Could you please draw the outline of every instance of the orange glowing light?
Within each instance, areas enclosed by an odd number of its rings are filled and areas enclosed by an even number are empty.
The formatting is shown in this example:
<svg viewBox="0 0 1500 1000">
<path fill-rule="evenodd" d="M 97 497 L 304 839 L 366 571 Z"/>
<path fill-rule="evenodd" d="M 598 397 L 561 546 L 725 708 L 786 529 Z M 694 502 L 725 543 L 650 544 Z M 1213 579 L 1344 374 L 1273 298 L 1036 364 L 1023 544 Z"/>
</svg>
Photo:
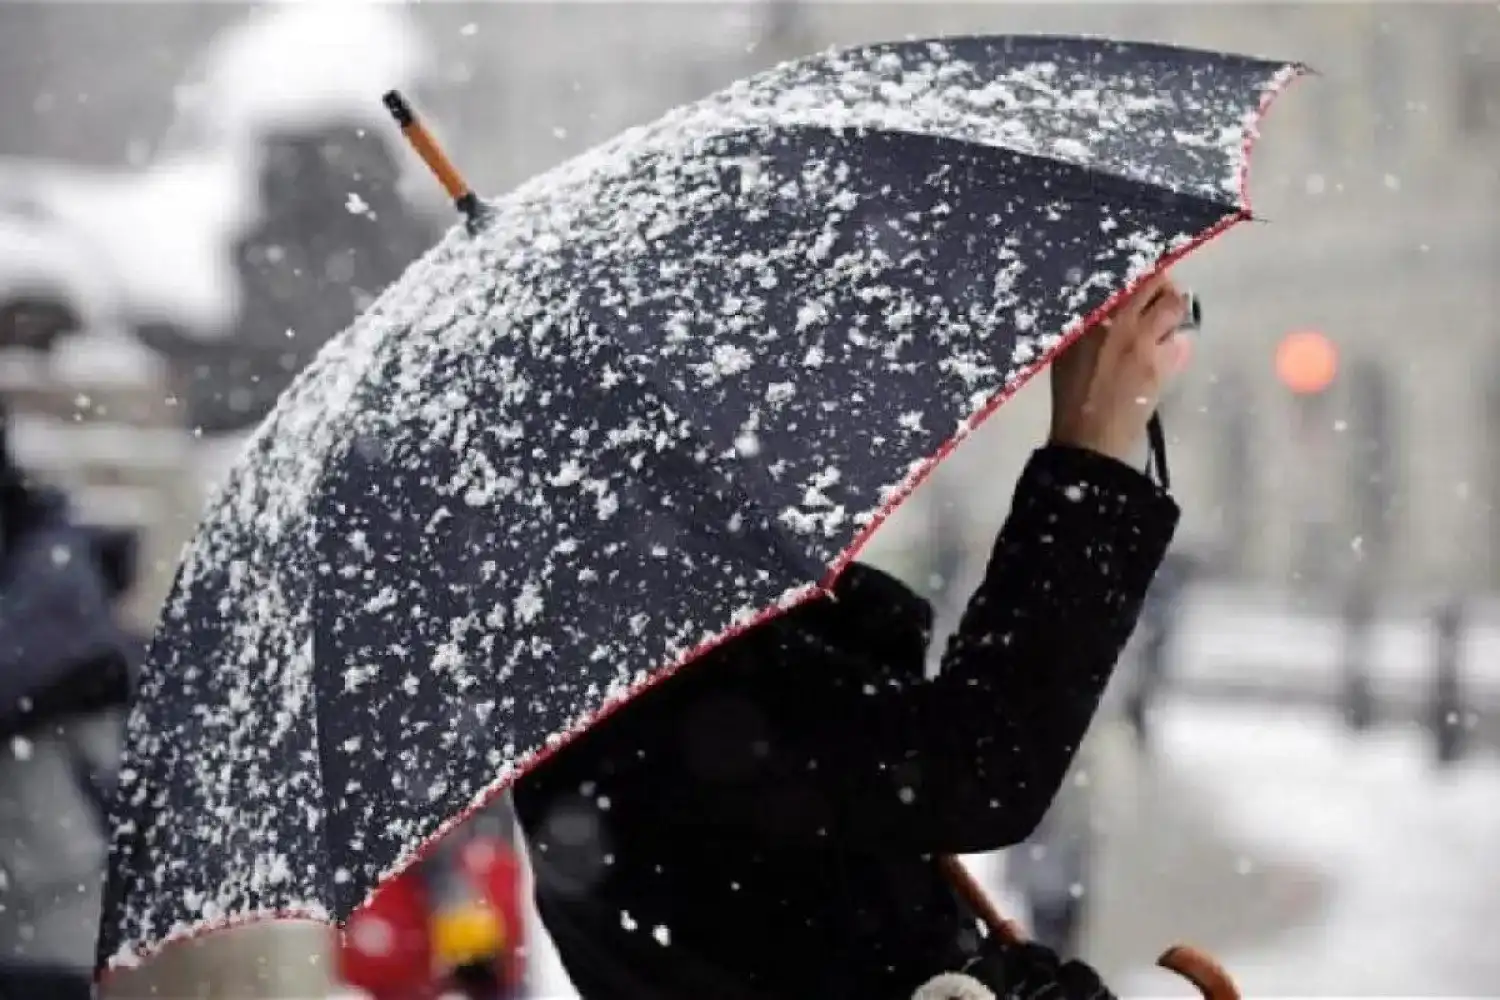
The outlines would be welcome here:
<svg viewBox="0 0 1500 1000">
<path fill-rule="evenodd" d="M 1338 363 L 1338 351 L 1332 340 L 1321 332 L 1308 330 L 1295 332 L 1283 337 L 1276 350 L 1275 365 L 1277 376 L 1286 387 L 1298 394 L 1312 394 L 1324 391 L 1331 385 L 1337 373 Z"/>
</svg>

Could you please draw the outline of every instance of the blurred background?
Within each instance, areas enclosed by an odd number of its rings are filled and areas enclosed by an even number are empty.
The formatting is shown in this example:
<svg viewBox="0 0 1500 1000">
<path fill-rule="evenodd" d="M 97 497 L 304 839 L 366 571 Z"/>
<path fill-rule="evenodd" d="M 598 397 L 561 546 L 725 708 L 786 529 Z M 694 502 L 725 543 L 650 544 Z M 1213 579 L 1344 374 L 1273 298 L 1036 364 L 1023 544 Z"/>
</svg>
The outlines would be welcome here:
<svg viewBox="0 0 1500 1000">
<path fill-rule="evenodd" d="M 0 398 L 8 412 L 9 458 L 30 480 L 60 490 L 85 525 L 132 539 L 129 573 L 119 582 L 120 626 L 145 635 L 207 494 L 278 393 L 326 340 L 456 221 L 433 183 L 383 116 L 379 96 L 401 87 L 483 194 L 498 194 L 623 129 L 739 77 L 833 44 L 961 32 L 1090 32 L 1307 60 L 1322 74 L 1301 84 L 1272 113 L 1257 153 L 1251 193 L 1263 222 L 1237 228 L 1179 269 L 1205 302 L 1195 366 L 1164 410 L 1185 522 L 1103 717 L 1069 785 L 1034 841 L 1000 857 L 971 860 L 1009 907 L 1048 942 L 1081 952 L 1125 993 L 1175 995 L 1183 990 L 1150 963 L 1162 947 L 1184 936 L 1220 954 L 1251 995 L 1500 995 L 1500 11 L 1494 4 L 655 3 L 0 3 Z M 435 918 L 391 930 L 424 905 L 420 892 L 337 949 L 325 929 L 251 928 L 182 949 L 111 986 L 112 996 L 322 997 L 395 981 L 444 950 Z M 928 593 L 950 620 L 978 579 L 1020 463 L 1045 431 L 1046 388 L 1027 388 L 922 487 L 866 554 Z M 39 861 L 17 830 L 43 837 L 71 806 L 25 791 L 53 742 L 84 723 L 118 726 L 119 699 L 67 702 L 45 721 L 0 728 L 0 964 L 64 962 L 18 892 L 77 894 L 94 856 L 80 846 L 71 865 Z M 567 996 L 567 985 L 534 926 L 524 927 L 525 951 L 504 956 L 506 972 L 533 996 Z M 525 891 L 509 872 L 484 866 L 488 899 Z M 511 836 L 503 816 L 474 837 L 492 860 Z M 522 927 L 472 931 L 497 952 L 519 946 Z"/>
</svg>

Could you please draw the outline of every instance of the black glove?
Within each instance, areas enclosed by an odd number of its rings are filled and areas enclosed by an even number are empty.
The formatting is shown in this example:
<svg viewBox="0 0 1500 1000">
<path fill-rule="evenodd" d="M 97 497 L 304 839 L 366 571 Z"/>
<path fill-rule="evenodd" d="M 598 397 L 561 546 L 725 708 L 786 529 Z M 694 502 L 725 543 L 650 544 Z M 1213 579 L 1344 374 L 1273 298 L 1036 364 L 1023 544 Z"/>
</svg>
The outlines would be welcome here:
<svg viewBox="0 0 1500 1000">
<path fill-rule="evenodd" d="M 981 982 L 1003 1000 L 1117 1000 L 1091 965 L 1075 960 L 1062 961 L 1054 951 L 1034 942 L 1014 944 L 1002 943 L 992 940 L 983 951 L 961 971 Z"/>
</svg>

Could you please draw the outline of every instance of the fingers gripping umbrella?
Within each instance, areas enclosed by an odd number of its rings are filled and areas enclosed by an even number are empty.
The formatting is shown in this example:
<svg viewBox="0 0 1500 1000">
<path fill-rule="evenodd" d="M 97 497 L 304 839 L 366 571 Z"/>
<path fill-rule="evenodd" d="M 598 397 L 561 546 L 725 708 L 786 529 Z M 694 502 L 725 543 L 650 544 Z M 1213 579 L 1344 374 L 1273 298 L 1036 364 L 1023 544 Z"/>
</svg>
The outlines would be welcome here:
<svg viewBox="0 0 1500 1000">
<path fill-rule="evenodd" d="M 790 63 L 623 135 L 488 204 L 480 225 L 450 235 L 317 357 L 257 431 L 184 555 L 131 716 L 100 947 L 101 965 L 131 964 L 171 941 L 231 923 L 279 915 L 341 921 L 431 839 L 573 735 L 712 644 L 826 585 L 891 508 L 949 446 L 1138 281 L 1250 213 L 1242 191 L 1259 111 L 1298 70 L 1285 64 L 1157 46 L 1056 38 L 964 38 L 873 46 Z"/>
</svg>

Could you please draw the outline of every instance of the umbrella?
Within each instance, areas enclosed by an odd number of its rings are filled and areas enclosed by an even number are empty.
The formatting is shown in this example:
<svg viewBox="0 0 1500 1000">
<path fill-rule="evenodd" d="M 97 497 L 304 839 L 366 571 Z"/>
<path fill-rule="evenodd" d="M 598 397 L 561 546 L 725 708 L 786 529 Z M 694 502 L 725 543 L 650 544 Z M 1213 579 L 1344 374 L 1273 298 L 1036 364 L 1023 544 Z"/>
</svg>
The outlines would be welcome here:
<svg viewBox="0 0 1500 1000">
<path fill-rule="evenodd" d="M 1258 115 L 1298 67 L 1201 51 L 1089 39 L 972 37 L 875 45 L 789 63 L 622 135 L 491 202 L 473 233 L 456 229 L 318 355 L 255 433 L 184 555 L 131 713 L 100 944 L 101 966 L 131 965 L 173 941 L 237 922 L 281 916 L 340 922 L 436 837 L 582 730 L 714 644 L 824 588 L 939 456 L 1140 280 L 1250 214 L 1243 190 Z"/>
</svg>

